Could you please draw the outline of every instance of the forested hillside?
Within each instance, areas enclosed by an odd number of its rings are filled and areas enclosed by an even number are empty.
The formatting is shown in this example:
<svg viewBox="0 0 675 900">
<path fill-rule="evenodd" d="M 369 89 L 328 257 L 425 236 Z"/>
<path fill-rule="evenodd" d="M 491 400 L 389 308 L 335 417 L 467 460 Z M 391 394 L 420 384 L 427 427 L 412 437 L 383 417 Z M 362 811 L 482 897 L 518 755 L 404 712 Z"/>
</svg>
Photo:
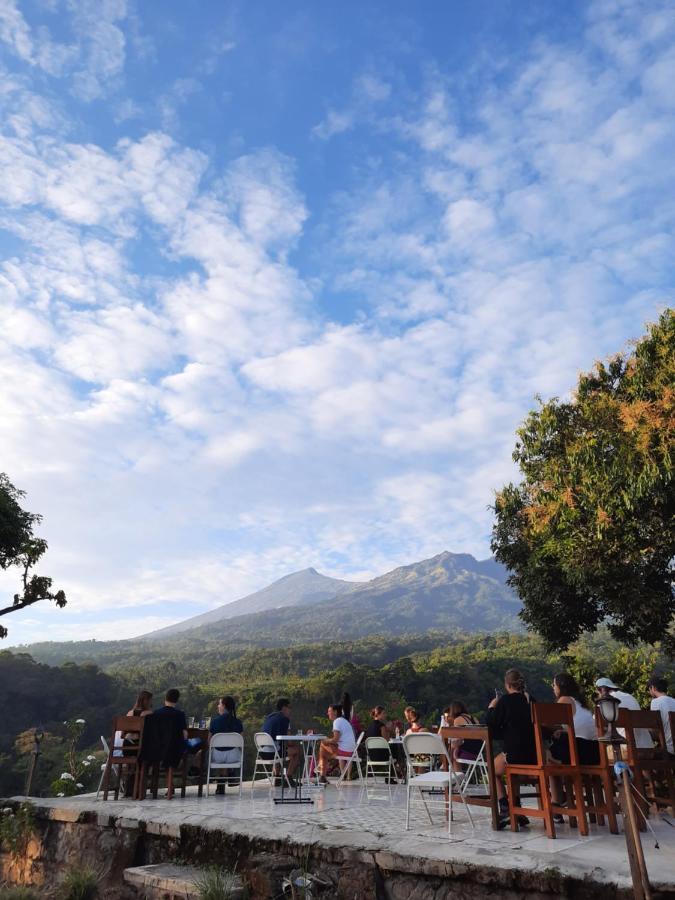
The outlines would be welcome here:
<svg viewBox="0 0 675 900">
<path fill-rule="evenodd" d="M 325 707 L 348 689 L 364 722 L 369 708 L 378 702 L 386 706 L 390 714 L 400 717 L 405 704 L 416 704 L 425 722 L 436 723 L 441 709 L 453 699 L 463 699 L 474 713 L 482 714 L 508 668 L 515 665 L 525 673 L 531 690 L 538 699 L 551 699 L 550 679 L 556 671 L 568 668 L 588 689 L 597 675 L 608 675 L 646 701 L 645 683 L 655 667 L 668 675 L 671 664 L 653 648 L 625 649 L 603 634 L 577 642 L 566 657 L 546 654 L 542 642 L 534 636 L 506 634 L 449 638 L 445 634 L 431 633 L 385 641 L 378 638 L 245 652 L 238 658 L 167 658 L 145 663 L 142 659 L 119 659 L 115 674 L 105 674 L 94 665 L 47 667 L 22 654 L 0 653 L 0 796 L 22 791 L 31 743 L 27 730 L 40 724 L 46 733 L 36 786 L 43 793 L 63 768 L 66 748 L 63 719 L 81 717 L 87 721 L 82 747 L 99 748 L 98 734 L 109 735 L 112 713 L 126 712 L 139 688 L 153 689 L 158 704 L 166 688 L 176 686 L 182 691 L 181 705 L 189 715 L 211 715 L 216 697 L 225 692 L 235 695 L 248 742 L 279 695 L 292 697 L 294 728 L 326 727 Z M 89 786 L 95 787 L 98 766 L 93 766 Z"/>
</svg>

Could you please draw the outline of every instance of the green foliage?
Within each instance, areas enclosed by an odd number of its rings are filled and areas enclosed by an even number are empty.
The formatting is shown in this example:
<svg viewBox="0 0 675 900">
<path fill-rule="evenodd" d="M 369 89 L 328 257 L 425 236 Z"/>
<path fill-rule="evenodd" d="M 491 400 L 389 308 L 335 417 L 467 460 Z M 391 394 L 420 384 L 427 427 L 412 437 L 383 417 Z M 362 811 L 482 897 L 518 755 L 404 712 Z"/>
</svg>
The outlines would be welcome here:
<svg viewBox="0 0 675 900">
<path fill-rule="evenodd" d="M 56 893 L 56 900 L 95 900 L 99 895 L 99 884 L 101 880 L 101 872 L 96 868 L 87 865 L 74 867 L 68 870 Z"/>
<path fill-rule="evenodd" d="M 21 506 L 19 502 L 24 496 L 24 492 L 16 488 L 4 473 L 0 473 L 0 568 L 4 570 L 14 566 L 22 569 L 22 578 L 23 592 L 15 594 L 11 605 L 0 608 L 0 616 L 15 612 L 44 599 L 53 600 L 60 609 L 66 605 L 66 596 L 62 590 L 51 592 L 52 579 L 47 576 L 29 575 L 30 570 L 37 564 L 47 550 L 47 541 L 34 536 L 33 529 L 42 520 L 40 515 L 27 512 Z M 0 625 L 0 638 L 6 637 L 7 629 Z"/>
<path fill-rule="evenodd" d="M 70 768 L 64 765 L 64 755 L 68 753 L 71 737 L 63 720 L 86 719 L 79 745 L 86 748 L 100 747 L 100 734 L 109 738 L 112 716 L 130 708 L 133 690 L 127 684 L 102 672 L 93 665 L 76 666 L 68 663 L 55 668 L 39 664 L 25 654 L 14 654 L 9 651 L 0 651 L 0 759 L 4 758 L 6 763 L 0 766 L 0 796 L 11 796 L 23 792 L 28 765 L 33 747 L 33 729 L 39 725 L 44 734 L 34 780 L 32 793 L 37 796 L 44 794 L 59 775 Z M 91 760 L 88 769 L 94 772 L 99 766 Z M 78 778 L 86 787 L 88 781 Z M 89 749 L 86 755 L 94 755 Z"/>
<path fill-rule="evenodd" d="M 21 886 L 10 886 L 6 887 L 0 886 L 0 900 L 40 900 L 40 894 L 35 890 L 33 888 Z"/>
<path fill-rule="evenodd" d="M 0 847 L 14 856 L 20 856 L 24 854 L 34 827 L 35 817 L 34 810 L 31 804 L 26 802 L 21 804 L 18 808 L 7 807 L 0 811 Z"/>
<path fill-rule="evenodd" d="M 524 478 L 519 485 L 508 484 L 496 497 L 492 550 L 511 572 L 509 582 L 523 600 L 522 619 L 545 638 L 548 647 L 563 649 L 585 632 L 592 632 L 605 621 L 614 637 L 626 643 L 672 641 L 669 631 L 675 614 L 674 571 L 675 543 L 675 486 L 673 448 L 675 444 L 675 311 L 668 309 L 630 353 L 620 354 L 580 378 L 574 399 L 563 402 L 553 399 L 531 413 L 519 431 L 514 457 Z"/>
<path fill-rule="evenodd" d="M 239 887 L 240 882 L 238 876 L 234 873 L 219 867 L 208 867 L 201 870 L 195 882 L 200 900 L 227 900 L 234 895 Z"/>
<path fill-rule="evenodd" d="M 98 774 L 96 763 L 96 757 L 92 754 L 85 754 L 77 750 L 85 730 L 86 722 L 82 717 L 77 719 L 68 720 L 63 723 L 68 736 L 66 745 L 65 760 L 67 770 L 62 773 L 59 778 L 54 780 L 51 785 L 52 793 L 58 796 L 71 796 L 84 791 L 89 787 Z"/>
</svg>

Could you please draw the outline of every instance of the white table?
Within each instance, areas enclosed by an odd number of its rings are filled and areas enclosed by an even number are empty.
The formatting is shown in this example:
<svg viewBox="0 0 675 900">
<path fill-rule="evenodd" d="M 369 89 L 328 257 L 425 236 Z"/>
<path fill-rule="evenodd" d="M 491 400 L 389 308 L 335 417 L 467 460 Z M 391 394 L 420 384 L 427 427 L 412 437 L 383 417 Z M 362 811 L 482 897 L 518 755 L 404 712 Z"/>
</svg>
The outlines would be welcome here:
<svg viewBox="0 0 675 900">
<path fill-rule="evenodd" d="M 310 797 L 302 797 L 302 784 L 308 784 L 312 782 L 312 776 L 310 776 L 310 760 L 314 760 L 314 772 L 316 772 L 316 746 L 318 742 L 327 739 L 327 735 L 319 734 L 289 734 L 276 736 L 276 741 L 282 744 L 296 742 L 303 745 L 304 754 L 303 770 L 292 798 L 285 798 L 285 779 L 282 774 L 281 798 L 275 798 L 274 803 L 314 803 Z"/>
</svg>

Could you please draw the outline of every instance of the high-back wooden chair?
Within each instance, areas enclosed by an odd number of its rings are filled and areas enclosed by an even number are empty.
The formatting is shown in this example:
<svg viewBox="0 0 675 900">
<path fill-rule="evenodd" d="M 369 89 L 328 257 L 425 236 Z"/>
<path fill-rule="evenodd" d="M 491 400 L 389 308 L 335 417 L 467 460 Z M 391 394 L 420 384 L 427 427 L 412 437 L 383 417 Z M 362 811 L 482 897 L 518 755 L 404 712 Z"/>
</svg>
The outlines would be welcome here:
<svg viewBox="0 0 675 900">
<path fill-rule="evenodd" d="M 669 756 L 661 716 L 658 711 L 620 709 L 617 725 L 625 731 L 626 743 L 626 760 L 633 772 L 633 782 L 639 795 L 636 799 L 645 816 L 649 815 L 649 802 L 647 784 L 650 784 L 652 791 L 651 799 L 656 807 L 660 805 L 670 807 L 671 813 L 675 816 L 675 761 Z M 655 740 L 653 748 L 642 748 L 637 746 L 635 731 L 639 729 L 646 729 L 650 731 Z M 663 781 L 665 788 L 665 797 L 657 797 L 655 786 L 656 781 Z"/>
<path fill-rule="evenodd" d="M 518 830 L 517 819 L 519 815 L 543 818 L 548 838 L 556 838 L 553 815 L 567 815 L 578 822 L 580 834 L 585 835 L 589 834 L 588 815 L 594 816 L 600 825 L 607 816 L 611 833 L 618 833 L 612 777 L 608 765 L 581 765 L 579 761 L 573 722 L 573 707 L 566 703 L 536 703 L 532 705 L 537 761 L 534 765 L 507 764 L 505 773 L 510 806 L 511 829 Z M 561 729 L 567 737 L 570 763 L 565 764 L 552 760 L 547 751 L 547 733 Z M 538 809 L 519 806 L 519 786 L 523 781 L 537 784 Z M 550 777 L 559 777 L 565 783 L 567 796 L 566 806 L 560 806 L 553 803 L 549 781 Z M 584 797 L 584 787 L 589 789 Z"/>
<path fill-rule="evenodd" d="M 173 717 L 155 715 L 147 716 L 145 728 L 145 739 L 139 754 L 139 772 L 137 780 L 137 795 L 140 800 L 146 799 L 149 776 L 151 794 L 155 800 L 158 795 L 160 770 L 165 770 L 167 785 L 167 799 L 172 799 L 174 794 L 174 783 L 177 774 L 181 777 L 181 797 L 185 797 L 187 780 L 187 753 L 181 723 Z"/>
<path fill-rule="evenodd" d="M 139 766 L 139 754 L 142 744 L 144 725 L 146 717 L 134 716 L 115 716 L 112 723 L 112 732 L 108 748 L 108 755 L 103 776 L 103 798 L 105 802 L 108 798 L 111 772 L 115 775 L 114 799 L 118 800 L 123 774 L 126 770 L 126 784 L 133 786 L 130 793 L 133 798 L 137 797 Z"/>
</svg>

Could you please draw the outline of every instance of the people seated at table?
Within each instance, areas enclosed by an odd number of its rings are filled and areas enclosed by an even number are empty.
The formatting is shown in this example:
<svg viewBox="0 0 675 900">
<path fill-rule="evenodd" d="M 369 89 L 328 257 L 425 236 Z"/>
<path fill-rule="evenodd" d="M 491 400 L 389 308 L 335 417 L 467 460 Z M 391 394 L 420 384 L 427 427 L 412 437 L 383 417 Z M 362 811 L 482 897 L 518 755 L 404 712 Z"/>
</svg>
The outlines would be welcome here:
<svg viewBox="0 0 675 900">
<path fill-rule="evenodd" d="M 670 713 L 675 712 L 675 698 L 667 694 L 668 686 L 666 679 L 660 676 L 655 675 L 650 678 L 647 686 L 649 694 L 651 698 L 650 710 L 659 712 L 662 719 L 668 753 L 675 758 L 675 753 L 670 720 Z"/>
<path fill-rule="evenodd" d="M 464 771 L 461 761 L 470 762 L 476 759 L 484 741 L 477 739 L 466 739 L 453 739 L 451 746 L 451 758 L 453 770 L 457 772 Z M 478 719 L 470 715 L 463 701 L 454 701 L 444 711 L 448 724 L 454 727 L 464 727 L 468 725 L 479 725 Z"/>
<path fill-rule="evenodd" d="M 353 729 L 350 723 L 343 715 L 342 705 L 338 704 L 331 704 L 326 711 L 332 727 L 332 736 L 320 743 L 318 771 L 319 775 L 319 783 L 324 784 L 328 783 L 327 777 L 332 763 L 341 759 L 349 759 L 354 751 L 356 743 Z"/>
<path fill-rule="evenodd" d="M 629 693 L 621 690 L 612 680 L 606 677 L 602 677 L 596 680 L 595 685 L 600 697 L 607 696 L 613 697 L 619 701 L 619 706 L 631 710 L 639 711 L 641 708 L 639 703 L 635 697 Z M 643 749 L 652 749 L 654 745 L 650 732 L 646 729 L 635 729 L 634 734 L 636 747 Z M 624 729 L 617 729 L 622 736 L 625 737 Z"/>
<path fill-rule="evenodd" d="M 414 733 L 427 731 L 421 720 L 417 710 L 411 706 L 407 706 L 404 711 L 404 715 L 408 727 L 405 732 L 406 735 Z"/>
<path fill-rule="evenodd" d="M 279 743 L 276 737 L 288 735 L 290 730 L 290 721 L 291 707 L 290 700 L 286 698 L 281 698 L 277 701 L 275 710 L 267 714 L 262 726 L 262 730 L 271 736 L 274 740 L 281 758 L 287 757 L 288 761 L 286 767 L 286 778 L 291 787 L 295 787 L 294 775 L 300 762 L 300 747 L 298 743 L 284 741 Z M 277 786 L 281 786 L 282 773 L 277 765 L 275 769 L 276 782 Z M 261 757 L 269 755 L 261 753 Z M 273 758 L 271 753 L 268 758 Z"/>
<path fill-rule="evenodd" d="M 212 718 L 209 729 L 210 737 L 216 734 L 227 733 L 243 734 L 243 723 L 237 718 L 234 698 L 226 694 L 218 700 L 217 709 L 218 715 Z M 230 747 L 220 747 L 212 750 L 211 755 L 212 762 L 220 765 L 240 763 L 241 753 L 240 748 Z M 216 794 L 225 793 L 225 781 L 217 783 Z M 230 785 L 238 783 L 238 777 L 232 775 L 229 779 Z"/>
<path fill-rule="evenodd" d="M 491 727 L 494 739 L 503 741 L 504 752 L 496 756 L 494 762 L 497 794 L 502 815 L 502 823 L 506 824 L 508 813 L 508 801 L 502 779 L 507 763 L 516 764 L 536 764 L 537 760 L 531 706 L 535 699 L 527 690 L 525 679 L 518 669 L 510 669 L 505 673 L 504 680 L 505 693 L 501 696 L 493 698 L 489 705 L 486 716 L 486 724 Z M 520 824 L 527 824 L 526 817 L 519 817 Z"/>
<path fill-rule="evenodd" d="M 365 732 L 365 739 L 377 737 L 388 740 L 391 736 L 387 723 L 385 709 L 381 706 L 376 706 L 370 710 L 371 720 Z M 390 758 L 388 750 L 384 748 L 378 749 L 377 748 L 368 750 L 368 754 L 373 761 L 381 762 L 385 762 Z"/>
</svg>

